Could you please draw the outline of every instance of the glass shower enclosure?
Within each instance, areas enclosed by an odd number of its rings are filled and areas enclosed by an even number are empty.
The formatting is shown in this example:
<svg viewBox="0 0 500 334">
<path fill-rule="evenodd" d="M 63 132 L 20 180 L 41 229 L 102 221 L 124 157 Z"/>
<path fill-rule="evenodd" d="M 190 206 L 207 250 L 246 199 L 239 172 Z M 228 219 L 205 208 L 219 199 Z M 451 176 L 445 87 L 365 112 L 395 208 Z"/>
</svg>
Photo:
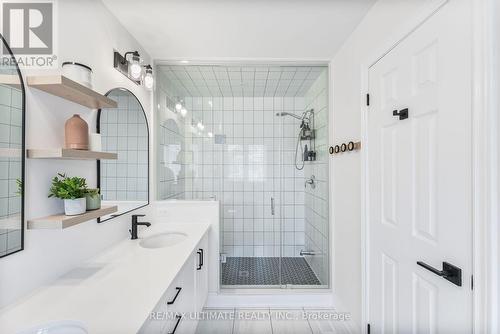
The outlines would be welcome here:
<svg viewBox="0 0 500 334">
<path fill-rule="evenodd" d="M 328 67 L 320 66 L 193 66 L 161 65 L 158 81 L 159 112 L 158 117 L 158 156 L 164 157 L 157 162 L 158 179 L 158 199 L 218 199 L 221 204 L 220 240 L 220 283 L 222 288 L 329 288 L 328 161 Z M 165 163 L 174 151 L 178 161 Z"/>
</svg>

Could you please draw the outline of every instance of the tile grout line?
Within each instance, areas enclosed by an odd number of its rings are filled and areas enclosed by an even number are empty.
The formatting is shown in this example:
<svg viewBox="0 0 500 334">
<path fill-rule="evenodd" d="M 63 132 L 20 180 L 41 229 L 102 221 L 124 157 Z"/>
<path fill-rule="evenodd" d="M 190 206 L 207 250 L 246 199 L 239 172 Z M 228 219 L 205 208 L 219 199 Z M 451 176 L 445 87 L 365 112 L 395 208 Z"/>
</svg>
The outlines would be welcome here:
<svg viewBox="0 0 500 334">
<path fill-rule="evenodd" d="M 271 334 L 274 334 L 273 324 L 272 323 L 272 318 L 271 309 L 270 307 L 268 308 L 267 309 L 269 313 L 269 319 L 271 331 Z"/>
<path fill-rule="evenodd" d="M 232 309 L 235 316 L 234 317 L 232 321 L 231 334 L 235 334 L 234 333 L 236 318 L 236 308 L 234 308 Z"/>
<path fill-rule="evenodd" d="M 312 327 L 312 326 L 308 317 L 307 316 L 306 320 L 310 329 L 311 333 L 312 334 L 314 334 Z M 302 311 L 305 313 L 306 311 L 304 307 L 302 307 Z"/>
</svg>

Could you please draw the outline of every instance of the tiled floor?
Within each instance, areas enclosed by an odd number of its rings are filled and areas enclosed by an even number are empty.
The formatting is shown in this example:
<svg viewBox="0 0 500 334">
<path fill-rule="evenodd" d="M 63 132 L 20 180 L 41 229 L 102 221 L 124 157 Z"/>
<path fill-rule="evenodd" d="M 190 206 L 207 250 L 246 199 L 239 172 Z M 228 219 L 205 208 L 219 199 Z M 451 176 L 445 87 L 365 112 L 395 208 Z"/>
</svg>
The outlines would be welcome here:
<svg viewBox="0 0 500 334">
<path fill-rule="evenodd" d="M 280 283 L 280 258 L 276 257 L 228 257 L 226 263 L 222 263 L 222 285 L 278 285 L 282 284 L 303 285 L 320 285 L 320 282 L 304 258 L 300 257 L 285 257 L 281 259 L 281 269 L 282 279 Z"/>
<path fill-rule="evenodd" d="M 206 309 L 203 312 L 212 320 L 200 320 L 196 334 L 338 334 L 349 333 L 348 321 L 338 320 L 342 316 L 341 312 L 336 314 L 334 310 L 301 308 L 301 309 Z"/>
</svg>

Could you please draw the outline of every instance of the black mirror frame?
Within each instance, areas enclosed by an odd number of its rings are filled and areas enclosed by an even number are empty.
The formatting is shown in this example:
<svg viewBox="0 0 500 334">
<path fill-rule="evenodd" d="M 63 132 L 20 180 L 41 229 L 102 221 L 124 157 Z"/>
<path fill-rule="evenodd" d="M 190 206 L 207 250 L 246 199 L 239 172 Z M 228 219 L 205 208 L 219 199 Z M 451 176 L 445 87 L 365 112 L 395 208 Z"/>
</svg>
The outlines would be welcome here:
<svg viewBox="0 0 500 334">
<path fill-rule="evenodd" d="M 141 102 L 136 95 L 132 93 L 129 89 L 121 87 L 117 87 L 110 90 L 104 95 L 107 96 L 112 92 L 116 90 L 121 90 L 126 92 L 130 94 L 135 97 L 141 108 L 144 115 L 147 130 L 148 154 L 147 153 L 148 160 L 147 193 L 147 203 L 143 205 L 119 214 L 112 214 L 111 217 L 103 220 L 101 217 L 97 218 L 97 223 L 102 223 L 108 221 L 112 219 L 129 213 L 147 206 L 150 204 L 150 136 L 148 119 L 143 106 Z M 100 160 L 97 160 L 97 188 L 101 190 L 100 184 L 101 178 L 101 164 Z M 96 133 L 100 133 L 100 123 L 101 109 L 98 109 L 97 115 L 96 126 Z"/>
<path fill-rule="evenodd" d="M 24 81 L 19 66 L 11 49 L 8 43 L 4 38 L 2 34 L 0 34 L 0 38 L 5 48 L 10 54 L 16 66 L 17 73 L 19 77 L 20 82 L 20 86 L 22 94 L 22 141 L 21 148 L 22 152 L 21 157 L 21 180 L 22 184 L 21 191 L 21 234 L 21 245 L 20 249 L 6 254 L 1 256 L 0 257 L 1 258 L 17 253 L 24 250 L 25 218 L 25 200 L 26 178 L 25 171 L 26 159 L 25 155 L 26 149 L 25 131 L 26 127 L 26 95 Z"/>
</svg>

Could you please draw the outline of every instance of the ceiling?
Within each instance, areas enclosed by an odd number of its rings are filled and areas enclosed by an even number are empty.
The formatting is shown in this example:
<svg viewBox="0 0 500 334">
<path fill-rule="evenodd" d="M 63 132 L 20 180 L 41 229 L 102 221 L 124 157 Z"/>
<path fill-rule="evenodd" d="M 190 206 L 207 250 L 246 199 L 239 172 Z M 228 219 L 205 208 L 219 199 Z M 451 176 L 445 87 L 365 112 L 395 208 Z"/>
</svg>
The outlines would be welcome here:
<svg viewBox="0 0 500 334">
<path fill-rule="evenodd" d="M 376 0 L 140 0 L 102 0 L 110 11 L 138 41 L 154 60 L 184 60 L 267 59 L 330 60 Z"/>
<path fill-rule="evenodd" d="M 172 96 L 214 97 L 218 96 L 231 97 L 277 96 L 284 97 L 305 96 L 305 94 L 322 72 L 326 71 L 328 67 L 314 66 L 176 66 L 160 65 L 157 77 Z"/>
</svg>

